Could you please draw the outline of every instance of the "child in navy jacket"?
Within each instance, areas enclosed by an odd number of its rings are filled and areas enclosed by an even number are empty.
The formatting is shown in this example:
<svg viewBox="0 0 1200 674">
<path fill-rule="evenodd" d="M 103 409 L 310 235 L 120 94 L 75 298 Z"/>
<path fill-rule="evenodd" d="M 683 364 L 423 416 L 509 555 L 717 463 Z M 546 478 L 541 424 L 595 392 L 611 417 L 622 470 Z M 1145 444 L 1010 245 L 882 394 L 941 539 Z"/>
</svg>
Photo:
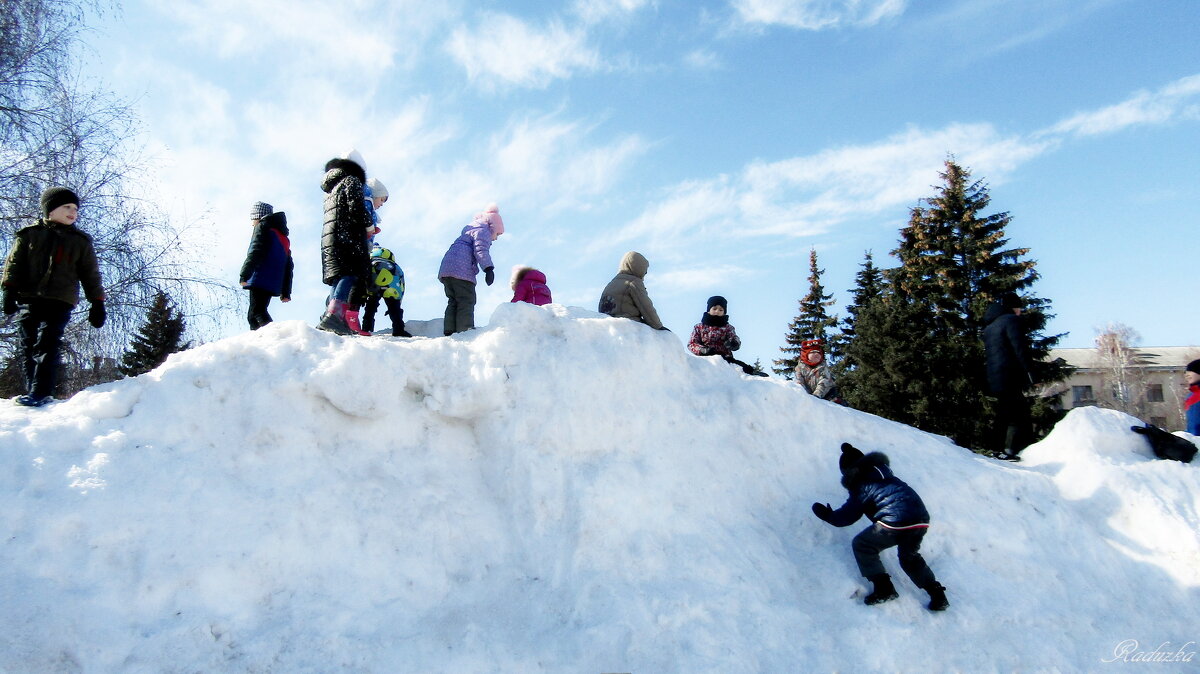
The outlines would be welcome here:
<svg viewBox="0 0 1200 674">
<path fill-rule="evenodd" d="M 843 476 L 842 485 L 850 492 L 847 502 L 835 511 L 828 504 L 814 503 L 812 509 L 815 515 L 827 523 L 840 527 L 850 526 L 865 514 L 873 524 L 854 537 L 852 547 L 861 574 L 873 583 L 873 591 L 865 597 L 865 604 L 872 605 L 895 599 L 898 595 L 879 557 L 883 550 L 896 546 L 901 567 L 915 584 L 929 593 L 930 601 L 928 608 L 933 611 L 945 610 L 948 606 L 944 587 L 938 583 L 919 551 L 922 540 L 929 526 L 930 517 L 921 499 L 911 487 L 893 475 L 887 456 L 879 452 L 863 453 L 848 443 L 842 443 L 839 467 Z"/>
</svg>

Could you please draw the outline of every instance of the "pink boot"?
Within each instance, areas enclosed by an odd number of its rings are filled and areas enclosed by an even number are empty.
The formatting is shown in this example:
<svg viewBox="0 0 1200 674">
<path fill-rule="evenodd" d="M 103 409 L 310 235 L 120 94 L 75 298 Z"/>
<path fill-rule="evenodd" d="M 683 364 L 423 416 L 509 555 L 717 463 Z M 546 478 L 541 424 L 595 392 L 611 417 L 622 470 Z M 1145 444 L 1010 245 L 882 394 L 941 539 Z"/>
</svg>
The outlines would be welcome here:
<svg viewBox="0 0 1200 674">
<path fill-rule="evenodd" d="M 360 318 L 360 312 L 357 310 L 352 310 L 347 307 L 344 316 L 349 329 L 354 333 L 364 336 L 369 336 L 373 333 L 361 329 Z"/>
<path fill-rule="evenodd" d="M 341 335 L 346 335 L 353 334 L 350 329 L 346 319 L 348 305 L 344 302 L 335 299 L 329 301 L 326 312 L 322 316 L 317 326 L 320 329 L 332 332 Z"/>
</svg>

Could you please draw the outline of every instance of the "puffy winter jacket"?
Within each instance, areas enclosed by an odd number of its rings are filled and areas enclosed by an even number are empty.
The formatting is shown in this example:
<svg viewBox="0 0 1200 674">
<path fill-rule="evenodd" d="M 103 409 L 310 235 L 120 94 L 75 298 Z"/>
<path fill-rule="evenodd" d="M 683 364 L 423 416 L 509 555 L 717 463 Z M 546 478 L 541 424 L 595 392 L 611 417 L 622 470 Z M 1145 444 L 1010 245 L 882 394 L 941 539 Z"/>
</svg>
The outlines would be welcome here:
<svg viewBox="0 0 1200 674">
<path fill-rule="evenodd" d="M 834 390 L 833 379 L 828 363 L 824 360 L 816 367 L 810 366 L 802 360 L 798 360 L 795 370 L 795 381 L 800 384 L 809 393 L 814 396 L 828 400 Z"/>
<path fill-rule="evenodd" d="M 322 260 L 323 282 L 327 285 L 332 285 L 341 277 L 350 275 L 363 279 L 370 273 L 370 266 L 366 232 L 367 226 L 371 224 L 371 216 L 365 206 L 363 188 L 365 181 L 365 174 L 357 164 L 344 160 L 332 160 L 328 165 L 321 187 L 326 194 L 324 205 L 324 223 L 322 235 Z"/>
<path fill-rule="evenodd" d="M 733 351 L 740 349 L 741 343 L 733 326 L 726 322 L 722 325 L 705 324 L 710 318 L 703 318 L 701 323 L 695 325 L 688 343 L 688 349 L 694 354 L 701 356 L 717 355 L 726 356 L 732 356 Z"/>
<path fill-rule="evenodd" d="M 511 302 L 527 302 L 539 306 L 550 304 L 552 300 L 551 292 L 546 283 L 546 276 L 538 270 L 528 267 L 520 267 L 514 274 L 511 286 L 515 292 Z"/>
<path fill-rule="evenodd" d="M 37 223 L 18 230 L 6 261 L 0 284 L 6 291 L 13 292 L 18 300 L 39 299 L 53 299 L 75 306 L 78 302 L 81 283 L 88 302 L 102 301 L 104 297 L 101 278 L 92 239 L 89 235 L 73 226 L 39 219 Z"/>
<path fill-rule="evenodd" d="M 871 452 L 861 458 L 843 474 L 842 484 L 849 492 L 849 499 L 825 520 L 838 527 L 849 526 L 865 515 L 872 521 L 889 528 L 905 528 L 928 524 L 930 520 L 929 513 L 917 493 L 908 485 L 893 475 L 886 455 L 880 452 Z"/>
<path fill-rule="evenodd" d="M 630 250 L 622 259 L 618 273 L 603 290 L 598 307 L 599 312 L 616 317 L 627 318 L 644 323 L 656 329 L 662 329 L 663 325 L 646 290 L 643 279 L 649 268 L 649 262 L 639 253 Z"/>
<path fill-rule="evenodd" d="M 444 255 L 438 273 L 438 278 L 454 278 L 476 283 L 476 278 L 479 270 L 494 266 L 490 254 L 490 248 L 495 237 L 492 225 L 478 216 L 472 223 L 466 226 Z"/>
<path fill-rule="evenodd" d="M 1022 327 L 1020 317 L 1005 308 L 999 303 L 993 303 L 985 314 L 983 336 L 985 348 L 988 386 L 991 394 L 1018 393 L 1031 386 L 1030 368 L 1025 346 L 1026 336 Z"/>
<path fill-rule="evenodd" d="M 1190 394 L 1184 403 L 1186 418 L 1187 431 L 1194 435 L 1200 435 L 1200 384 L 1193 384 L 1189 386 Z"/>
<path fill-rule="evenodd" d="M 275 296 L 290 300 L 293 275 L 293 262 L 290 252 L 290 243 L 285 213 L 276 212 L 262 218 L 255 227 L 245 261 L 240 274 L 240 281 L 250 287 L 264 290 Z"/>
</svg>

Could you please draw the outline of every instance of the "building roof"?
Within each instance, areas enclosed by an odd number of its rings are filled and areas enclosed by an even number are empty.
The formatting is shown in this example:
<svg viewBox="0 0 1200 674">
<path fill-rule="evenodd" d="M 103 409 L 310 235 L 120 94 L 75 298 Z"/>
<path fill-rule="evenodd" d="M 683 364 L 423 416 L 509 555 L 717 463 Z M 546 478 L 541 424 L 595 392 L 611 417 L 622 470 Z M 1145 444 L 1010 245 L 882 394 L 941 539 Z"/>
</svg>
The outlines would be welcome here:
<svg viewBox="0 0 1200 674">
<path fill-rule="evenodd" d="M 1182 371 L 1191 360 L 1200 359 L 1200 347 L 1190 346 L 1186 347 L 1134 347 L 1139 363 L 1150 369 L 1173 370 Z M 1070 365 L 1081 370 L 1102 369 L 1106 367 L 1097 348 L 1064 348 L 1051 350 L 1049 356 L 1051 360 L 1062 358 Z"/>
</svg>

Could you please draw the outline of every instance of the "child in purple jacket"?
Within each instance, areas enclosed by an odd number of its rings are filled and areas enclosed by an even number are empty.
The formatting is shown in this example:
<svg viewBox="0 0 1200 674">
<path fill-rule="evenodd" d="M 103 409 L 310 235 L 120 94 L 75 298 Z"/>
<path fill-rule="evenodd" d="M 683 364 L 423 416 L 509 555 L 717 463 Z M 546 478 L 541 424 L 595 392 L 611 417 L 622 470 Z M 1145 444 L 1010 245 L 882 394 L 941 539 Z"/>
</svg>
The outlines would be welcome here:
<svg viewBox="0 0 1200 674">
<path fill-rule="evenodd" d="M 495 204 L 491 204 L 482 212 L 476 215 L 471 223 L 465 227 L 446 252 L 441 263 L 438 276 L 443 285 L 448 302 L 444 318 L 444 335 L 449 335 L 474 328 L 474 309 L 476 301 L 476 278 L 480 268 L 484 270 L 486 284 L 490 286 L 494 281 L 494 265 L 490 256 L 491 243 L 504 232 L 504 223 Z"/>
</svg>

